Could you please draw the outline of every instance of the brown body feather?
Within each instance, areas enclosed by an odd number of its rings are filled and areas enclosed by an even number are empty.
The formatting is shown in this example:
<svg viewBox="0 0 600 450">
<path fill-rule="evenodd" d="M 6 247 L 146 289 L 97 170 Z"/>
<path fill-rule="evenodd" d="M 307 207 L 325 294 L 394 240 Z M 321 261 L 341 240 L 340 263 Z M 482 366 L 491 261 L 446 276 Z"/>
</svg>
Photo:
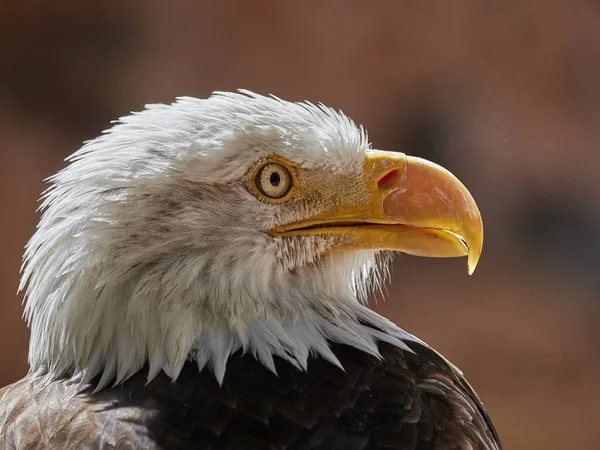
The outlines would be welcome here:
<svg viewBox="0 0 600 450">
<path fill-rule="evenodd" d="M 274 449 L 397 449 L 442 450 L 457 449 L 492 450 L 500 448 L 498 438 L 479 400 L 464 379 L 432 350 L 419 344 L 410 343 L 416 354 L 411 354 L 385 344 L 379 345 L 384 359 L 380 360 L 345 345 L 331 346 L 344 367 L 344 371 L 321 359 L 309 359 L 308 372 L 302 372 L 282 360 L 277 360 L 278 377 L 267 370 L 251 356 L 236 354 L 229 361 L 224 381 L 221 388 L 208 371 L 199 372 L 193 363 L 187 363 L 175 384 L 163 374 L 146 385 L 145 372 L 141 372 L 120 385 L 92 394 L 90 390 L 78 393 L 78 385 L 64 381 L 46 382 L 44 378 L 32 379 L 26 378 L 0 391 L 0 449 Z"/>
</svg>

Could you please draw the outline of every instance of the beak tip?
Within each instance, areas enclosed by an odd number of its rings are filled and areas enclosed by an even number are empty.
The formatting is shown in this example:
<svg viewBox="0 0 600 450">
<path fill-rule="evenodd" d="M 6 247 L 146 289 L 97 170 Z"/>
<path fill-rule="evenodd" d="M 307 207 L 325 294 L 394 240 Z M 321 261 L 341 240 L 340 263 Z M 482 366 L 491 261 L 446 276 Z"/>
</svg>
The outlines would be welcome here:
<svg viewBox="0 0 600 450">
<path fill-rule="evenodd" d="M 474 272 L 479 261 L 483 250 L 483 242 L 484 238 L 483 225 L 478 209 L 476 209 L 478 218 L 477 225 L 469 229 L 468 238 L 464 239 L 467 244 L 468 266 L 468 275 L 471 276 Z"/>
<path fill-rule="evenodd" d="M 471 276 L 474 272 L 478 264 L 481 254 L 481 247 L 477 249 L 473 248 L 470 248 L 468 252 L 468 275 Z"/>
</svg>

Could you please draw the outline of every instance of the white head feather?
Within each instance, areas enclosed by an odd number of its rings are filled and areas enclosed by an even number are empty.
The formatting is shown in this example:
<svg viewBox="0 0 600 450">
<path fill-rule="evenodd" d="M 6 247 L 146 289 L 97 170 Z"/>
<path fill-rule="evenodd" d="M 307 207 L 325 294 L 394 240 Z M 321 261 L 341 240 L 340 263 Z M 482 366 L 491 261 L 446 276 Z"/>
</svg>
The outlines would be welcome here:
<svg viewBox="0 0 600 450">
<path fill-rule="evenodd" d="M 383 339 L 405 349 L 402 339 L 415 339 L 363 305 L 370 289 L 382 282 L 381 269 L 386 269 L 387 257 L 374 251 L 356 251 L 321 257 L 316 256 L 326 242 L 320 237 L 285 239 L 270 237 L 265 231 L 298 218 L 282 205 L 263 203 L 249 192 L 244 182 L 256 163 L 267 155 L 277 154 L 309 168 L 360 175 L 367 143 L 366 133 L 343 114 L 320 105 L 292 103 L 243 91 L 239 93 L 218 93 L 207 99 L 181 98 L 172 105 L 152 105 L 140 113 L 126 117 L 100 137 L 89 142 L 68 159 L 72 164 L 51 178 L 52 186 L 44 195 L 42 220 L 26 249 L 21 289 L 26 288 L 26 316 L 31 328 L 29 360 L 33 374 L 47 374 L 52 378 L 68 376 L 86 382 L 101 374 L 99 388 L 125 379 L 148 365 L 150 380 L 163 370 L 175 380 L 188 358 L 212 369 L 221 382 L 229 355 L 240 349 L 251 353 L 272 371 L 274 354 L 305 370 L 310 352 L 340 365 L 328 342 L 342 342 L 378 356 L 377 341 Z"/>
</svg>

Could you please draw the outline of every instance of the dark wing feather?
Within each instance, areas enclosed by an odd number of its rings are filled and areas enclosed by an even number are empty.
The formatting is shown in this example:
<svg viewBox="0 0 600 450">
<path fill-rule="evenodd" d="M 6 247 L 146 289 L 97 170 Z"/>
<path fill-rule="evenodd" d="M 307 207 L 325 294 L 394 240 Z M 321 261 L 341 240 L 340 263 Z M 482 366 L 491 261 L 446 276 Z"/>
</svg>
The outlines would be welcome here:
<svg viewBox="0 0 600 450">
<path fill-rule="evenodd" d="M 377 359 L 348 346 L 334 345 L 333 349 L 344 366 L 345 372 L 320 359 L 311 360 L 306 374 L 281 360 L 277 360 L 278 376 L 273 375 L 250 356 L 237 354 L 230 359 L 223 386 L 219 387 L 211 373 L 201 372 L 192 364 L 186 364 L 176 384 L 162 374 L 146 386 L 145 373 L 140 373 L 118 386 L 93 394 L 87 392 L 78 394 L 78 386 L 64 381 L 45 383 L 44 379 L 25 379 L 0 391 L 0 449 L 136 448 L 153 449 L 373 449 L 439 449 L 495 450 L 500 448 L 495 432 L 479 400 L 461 375 L 432 350 L 418 343 L 410 343 L 416 354 L 403 352 L 386 344 L 380 346 L 384 359 Z"/>
</svg>

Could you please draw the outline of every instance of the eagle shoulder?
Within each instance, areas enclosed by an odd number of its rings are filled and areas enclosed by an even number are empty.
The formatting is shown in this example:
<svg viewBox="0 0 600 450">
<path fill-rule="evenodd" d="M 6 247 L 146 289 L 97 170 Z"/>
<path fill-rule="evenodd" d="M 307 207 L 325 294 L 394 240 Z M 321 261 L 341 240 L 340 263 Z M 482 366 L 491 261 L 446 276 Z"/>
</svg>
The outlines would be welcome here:
<svg viewBox="0 0 600 450">
<path fill-rule="evenodd" d="M 115 396 L 101 393 L 93 395 L 82 390 L 79 384 L 63 380 L 49 381 L 44 377 L 36 378 L 27 377 L 0 390 L 0 449 L 4 450 L 89 448 L 118 449 L 157 448 L 149 434 L 151 430 L 144 426 L 146 414 L 152 415 L 152 410 L 131 405 L 124 398 L 115 402 Z M 124 389 L 122 395 L 127 395 Z"/>
<path fill-rule="evenodd" d="M 332 349 L 344 367 L 344 371 L 322 359 L 310 359 L 306 373 L 280 359 L 276 360 L 277 376 L 269 371 L 250 355 L 235 354 L 230 358 L 221 387 L 209 371 L 199 372 L 195 364 L 187 363 L 175 383 L 163 373 L 147 384 L 146 373 L 141 372 L 120 384 L 96 393 L 64 380 L 49 382 L 43 378 L 26 378 L 0 391 L 0 449 L 70 448 L 167 449 L 333 449 L 358 450 L 367 449 L 442 450 L 453 449 L 494 450 L 500 448 L 495 432 L 479 400 L 461 375 L 432 349 L 417 343 L 410 343 L 415 355 L 387 344 L 380 344 L 381 360 L 348 346 L 333 343 Z"/>
</svg>

